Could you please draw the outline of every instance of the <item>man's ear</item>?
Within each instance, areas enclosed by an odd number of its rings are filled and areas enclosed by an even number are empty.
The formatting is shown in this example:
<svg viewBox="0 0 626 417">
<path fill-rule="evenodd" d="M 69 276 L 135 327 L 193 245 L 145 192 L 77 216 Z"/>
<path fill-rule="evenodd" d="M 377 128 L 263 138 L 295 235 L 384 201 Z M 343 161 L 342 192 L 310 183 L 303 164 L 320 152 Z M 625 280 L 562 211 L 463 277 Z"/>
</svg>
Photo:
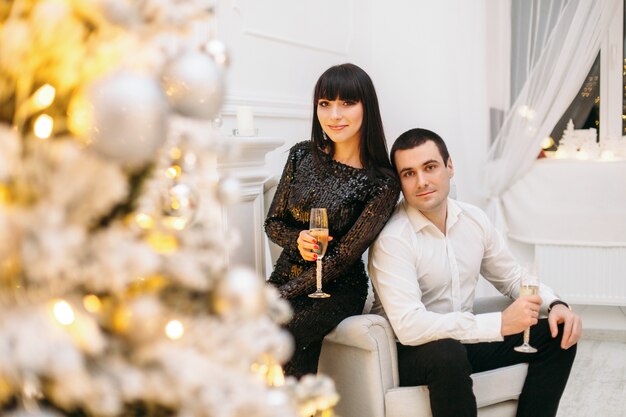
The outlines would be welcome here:
<svg viewBox="0 0 626 417">
<path fill-rule="evenodd" d="M 451 179 L 454 175 L 454 170 L 453 163 L 451 157 L 448 158 L 447 166 L 450 176 Z"/>
</svg>

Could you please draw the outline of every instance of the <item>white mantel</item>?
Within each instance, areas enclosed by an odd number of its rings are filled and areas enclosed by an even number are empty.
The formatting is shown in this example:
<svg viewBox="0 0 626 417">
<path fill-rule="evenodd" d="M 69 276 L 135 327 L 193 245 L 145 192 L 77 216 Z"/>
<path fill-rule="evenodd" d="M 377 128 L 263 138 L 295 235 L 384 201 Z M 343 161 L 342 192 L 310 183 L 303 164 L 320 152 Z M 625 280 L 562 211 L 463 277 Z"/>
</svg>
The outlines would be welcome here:
<svg viewBox="0 0 626 417">
<path fill-rule="evenodd" d="M 239 202 L 223 208 L 224 224 L 230 230 L 239 234 L 240 240 L 238 248 L 229 254 L 229 262 L 234 265 L 244 265 L 255 269 L 259 275 L 266 276 L 266 247 L 263 227 L 264 217 L 264 184 L 272 177 L 266 166 L 265 157 L 267 153 L 279 147 L 285 142 L 281 139 L 272 137 L 231 137 L 227 138 L 234 146 L 234 151 L 230 157 L 218 161 L 218 169 L 220 176 L 236 178 L 239 182 L 241 187 L 241 198 Z"/>
</svg>

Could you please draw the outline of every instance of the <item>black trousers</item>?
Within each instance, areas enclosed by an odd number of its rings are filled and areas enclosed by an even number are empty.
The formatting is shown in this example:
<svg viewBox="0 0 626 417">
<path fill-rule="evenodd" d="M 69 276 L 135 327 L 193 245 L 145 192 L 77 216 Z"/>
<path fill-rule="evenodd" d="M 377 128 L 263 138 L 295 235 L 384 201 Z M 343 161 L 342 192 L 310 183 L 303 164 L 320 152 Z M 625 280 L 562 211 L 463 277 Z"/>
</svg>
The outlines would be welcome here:
<svg viewBox="0 0 626 417">
<path fill-rule="evenodd" d="M 530 344 L 539 350 L 534 354 L 516 352 L 513 348 L 522 343 L 523 334 L 508 336 L 501 342 L 466 344 L 450 339 L 444 339 L 417 346 L 405 346 L 398 343 L 398 354 L 400 386 L 428 385 L 429 389 L 431 406 L 433 417 L 475 417 L 477 413 L 470 374 L 520 363 L 529 363 L 528 373 L 518 404 L 517 417 L 556 417 L 559 402 L 566 385 L 576 353 L 576 344 L 565 351 L 560 346 L 563 328 L 559 326 L 559 335 L 555 338 L 551 337 L 547 319 L 541 319 L 537 325 L 531 328 Z"/>
</svg>

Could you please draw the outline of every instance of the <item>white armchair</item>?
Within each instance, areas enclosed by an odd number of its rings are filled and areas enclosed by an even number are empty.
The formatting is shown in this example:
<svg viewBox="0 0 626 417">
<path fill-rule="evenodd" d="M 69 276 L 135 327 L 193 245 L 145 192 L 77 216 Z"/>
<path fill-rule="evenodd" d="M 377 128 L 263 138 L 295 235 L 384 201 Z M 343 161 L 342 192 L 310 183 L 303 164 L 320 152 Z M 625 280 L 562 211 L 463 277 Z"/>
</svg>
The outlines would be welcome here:
<svg viewBox="0 0 626 417">
<path fill-rule="evenodd" d="M 396 342 L 389 322 L 381 316 L 370 314 L 348 317 L 324 339 L 319 365 L 319 372 L 332 377 L 341 398 L 336 410 L 338 415 L 345 417 L 431 417 L 428 388 L 424 386 L 406 387 L 399 387 Z M 479 417 L 514 417 L 516 413 L 517 403 L 527 372 L 527 364 L 520 364 L 490 371 L 473 374 L 474 390 L 477 401 Z M 474 312 L 502 311 L 510 301 L 507 297 L 487 297 L 476 301 Z"/>
</svg>

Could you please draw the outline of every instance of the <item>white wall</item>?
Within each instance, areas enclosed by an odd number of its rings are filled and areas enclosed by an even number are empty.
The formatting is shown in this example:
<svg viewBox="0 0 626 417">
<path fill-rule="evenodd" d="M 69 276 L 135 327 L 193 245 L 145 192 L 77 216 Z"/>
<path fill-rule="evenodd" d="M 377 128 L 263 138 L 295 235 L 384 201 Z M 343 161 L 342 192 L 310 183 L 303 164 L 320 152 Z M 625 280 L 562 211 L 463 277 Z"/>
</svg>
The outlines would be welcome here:
<svg viewBox="0 0 626 417">
<path fill-rule="evenodd" d="M 269 170 L 280 175 L 288 147 L 297 141 L 309 138 L 313 87 L 320 74 L 331 65 L 350 61 L 362 67 L 371 75 L 378 92 L 389 145 L 406 129 L 420 126 L 436 131 L 448 142 L 456 169 L 456 180 L 459 198 L 482 205 L 483 201 L 482 179 L 488 136 L 485 58 L 485 14 L 484 1 L 447 0 L 435 2 L 428 0 L 359 1 L 355 0 L 303 2 L 284 0 L 219 0 L 217 10 L 218 36 L 230 47 L 232 62 L 228 75 L 228 94 L 223 111 L 224 129 L 228 133 L 235 126 L 234 113 L 237 104 L 247 103 L 255 107 L 255 122 L 262 136 L 284 137 L 286 144 L 267 158 Z"/>
<path fill-rule="evenodd" d="M 487 123 L 485 53 L 484 29 L 485 25 L 485 13 L 483 1 L 446 0 L 437 2 L 426 0 L 396 0 L 390 3 L 376 2 L 374 6 L 374 25 L 372 39 L 372 52 L 375 63 L 372 75 L 378 88 L 387 136 L 390 143 L 405 130 L 416 127 L 428 128 L 441 135 L 448 145 L 456 171 L 455 178 L 459 199 L 481 205 L 483 201 L 482 178 L 487 146 Z"/>
<path fill-rule="evenodd" d="M 218 31 L 217 37 L 225 42 L 231 52 L 231 64 L 227 76 L 227 95 L 222 112 L 224 132 L 229 133 L 236 126 L 235 113 L 237 105 L 246 104 L 253 106 L 255 115 L 255 124 L 259 129 L 259 135 L 285 139 L 285 145 L 267 156 L 268 170 L 278 176 L 282 171 L 287 151 L 293 143 L 310 139 L 313 88 L 320 74 L 330 66 L 351 61 L 365 68 L 370 48 L 369 26 L 371 19 L 370 0 L 317 0 L 313 2 L 295 2 L 291 0 L 218 0 L 216 9 Z"/>
</svg>

